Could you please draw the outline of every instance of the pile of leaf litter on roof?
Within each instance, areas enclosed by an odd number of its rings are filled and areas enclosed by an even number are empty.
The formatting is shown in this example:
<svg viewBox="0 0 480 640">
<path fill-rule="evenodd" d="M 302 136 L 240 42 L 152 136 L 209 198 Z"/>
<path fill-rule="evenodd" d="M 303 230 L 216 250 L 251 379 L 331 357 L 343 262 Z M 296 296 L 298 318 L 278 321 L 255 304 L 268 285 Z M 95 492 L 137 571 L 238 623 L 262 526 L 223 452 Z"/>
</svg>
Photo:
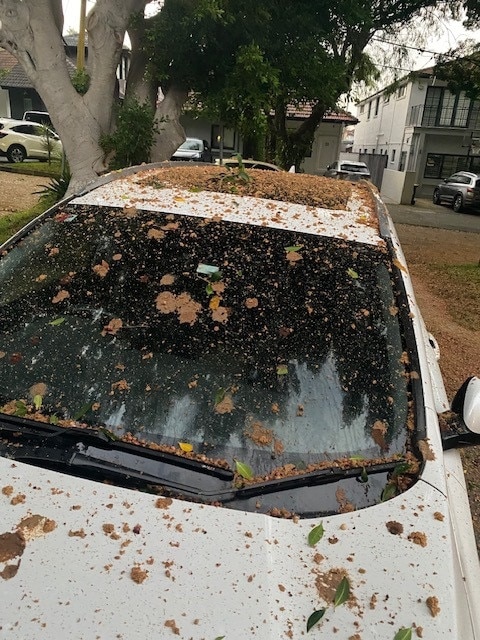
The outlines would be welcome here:
<svg viewBox="0 0 480 640">
<path fill-rule="evenodd" d="M 225 167 L 208 165 L 204 166 L 192 166 L 166 167 L 149 171 L 147 175 L 139 180 L 140 184 L 161 188 L 181 187 L 189 190 L 219 192 L 267 199 L 329 209 L 344 210 L 348 208 L 348 202 L 354 192 L 366 205 L 373 206 L 373 198 L 370 185 L 362 182 L 357 183 L 306 174 L 296 174 L 255 169 L 230 169 Z"/>
</svg>

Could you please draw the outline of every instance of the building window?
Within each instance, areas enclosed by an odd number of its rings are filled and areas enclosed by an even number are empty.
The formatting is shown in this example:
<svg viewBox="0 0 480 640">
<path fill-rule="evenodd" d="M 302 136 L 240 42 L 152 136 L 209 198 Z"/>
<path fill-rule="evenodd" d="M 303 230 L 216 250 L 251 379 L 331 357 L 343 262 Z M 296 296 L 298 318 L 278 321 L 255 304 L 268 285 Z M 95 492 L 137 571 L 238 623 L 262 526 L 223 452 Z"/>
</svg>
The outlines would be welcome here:
<svg viewBox="0 0 480 640">
<path fill-rule="evenodd" d="M 406 85 L 401 85 L 397 90 L 397 99 L 399 99 L 405 96 L 406 92 Z"/>
<path fill-rule="evenodd" d="M 384 103 L 388 103 L 390 100 L 390 94 L 388 93 L 389 94 L 384 94 Z"/>
<path fill-rule="evenodd" d="M 234 150 L 235 148 L 235 130 L 223 127 L 223 149 Z M 211 147 L 214 149 L 220 149 L 220 141 L 221 129 L 220 125 L 212 125 L 211 132 Z"/>
<path fill-rule="evenodd" d="M 372 102 L 371 100 L 368 104 L 368 112 L 367 117 L 369 120 L 371 116 Z"/>
<path fill-rule="evenodd" d="M 395 160 L 396 154 L 396 150 L 394 149 L 393 148 L 390 162 L 393 163 Z"/>
<path fill-rule="evenodd" d="M 480 156 L 463 156 L 444 154 L 433 154 L 428 154 L 424 171 L 424 178 L 428 178 L 439 179 L 446 178 L 459 171 L 463 171 L 467 170 L 475 173 L 480 171 Z"/>
<path fill-rule="evenodd" d="M 363 114 L 364 113 L 365 105 L 366 104 L 361 104 L 360 107 L 360 114 Z"/>
<path fill-rule="evenodd" d="M 447 88 L 439 87 L 428 87 L 425 103 L 422 121 L 422 126 L 453 127 L 458 127 L 463 128 L 470 127 L 474 127 L 477 120 L 480 108 L 480 102 L 472 100 L 466 96 L 465 91 L 458 94 L 451 93 Z"/>
<path fill-rule="evenodd" d="M 379 108 L 380 99 L 381 98 L 377 97 L 375 103 L 375 116 L 378 116 Z"/>
</svg>

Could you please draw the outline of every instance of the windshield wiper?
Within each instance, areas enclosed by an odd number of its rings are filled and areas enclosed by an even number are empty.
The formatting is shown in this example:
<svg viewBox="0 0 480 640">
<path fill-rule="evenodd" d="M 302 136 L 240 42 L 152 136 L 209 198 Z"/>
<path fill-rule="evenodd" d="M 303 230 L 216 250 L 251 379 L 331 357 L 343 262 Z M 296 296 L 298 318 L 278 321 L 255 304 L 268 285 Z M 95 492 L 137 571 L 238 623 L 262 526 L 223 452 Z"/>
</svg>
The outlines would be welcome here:
<svg viewBox="0 0 480 640">
<path fill-rule="evenodd" d="M 32 464 L 59 470 L 75 475 L 83 475 L 103 480 L 109 479 L 122 484 L 135 485 L 164 485 L 183 494 L 207 496 L 217 494 L 224 491 L 230 492 L 234 475 L 233 471 L 201 461 L 111 439 L 103 433 L 93 429 L 65 428 L 43 423 L 31 421 L 18 417 L 5 415 L 0 417 L 0 433 L 7 437 L 6 447 L 10 458 Z M 12 442 L 14 446 L 8 446 L 8 442 Z"/>
</svg>

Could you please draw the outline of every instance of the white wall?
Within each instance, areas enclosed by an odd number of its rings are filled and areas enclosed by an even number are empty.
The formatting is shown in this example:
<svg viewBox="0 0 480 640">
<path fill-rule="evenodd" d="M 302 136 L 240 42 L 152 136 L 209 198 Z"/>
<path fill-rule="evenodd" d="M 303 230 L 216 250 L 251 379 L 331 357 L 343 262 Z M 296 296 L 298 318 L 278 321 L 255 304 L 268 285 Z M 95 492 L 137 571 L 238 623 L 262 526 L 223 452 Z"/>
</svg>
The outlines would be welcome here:
<svg viewBox="0 0 480 640">
<path fill-rule="evenodd" d="M 380 193 L 383 199 L 387 203 L 406 204 L 410 204 L 412 198 L 415 181 L 415 172 L 408 172 L 385 169 L 381 186 Z"/>
<path fill-rule="evenodd" d="M 360 103 L 358 110 L 358 117 L 360 121 L 355 128 L 353 151 L 382 154 L 386 154 L 389 158 L 387 168 L 395 170 L 399 168 L 402 151 L 406 151 L 408 156 L 410 145 L 408 134 L 405 130 L 409 118 L 411 107 L 424 102 L 426 89 L 426 80 L 413 84 L 408 82 L 405 86 L 405 93 L 399 98 L 397 91 L 389 96 L 385 94 L 376 94 L 367 100 Z M 379 100 L 378 114 L 375 115 L 377 97 Z M 370 118 L 368 116 L 368 103 L 371 103 Z M 363 113 L 359 112 L 363 103 Z M 419 85 L 425 88 L 420 89 Z"/>
</svg>

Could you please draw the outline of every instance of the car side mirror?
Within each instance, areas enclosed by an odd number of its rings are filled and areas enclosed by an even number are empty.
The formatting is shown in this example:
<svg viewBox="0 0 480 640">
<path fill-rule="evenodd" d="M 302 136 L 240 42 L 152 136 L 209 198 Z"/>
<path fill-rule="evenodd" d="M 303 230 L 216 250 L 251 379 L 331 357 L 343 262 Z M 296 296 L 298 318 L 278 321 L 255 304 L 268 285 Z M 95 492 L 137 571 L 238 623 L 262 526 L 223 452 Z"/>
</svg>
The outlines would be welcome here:
<svg viewBox="0 0 480 640">
<path fill-rule="evenodd" d="M 462 385 L 456 394 L 452 402 L 451 411 L 441 414 L 440 419 L 441 436 L 444 450 L 453 448 L 480 444 L 480 378 L 476 377 L 469 377 Z"/>
</svg>

